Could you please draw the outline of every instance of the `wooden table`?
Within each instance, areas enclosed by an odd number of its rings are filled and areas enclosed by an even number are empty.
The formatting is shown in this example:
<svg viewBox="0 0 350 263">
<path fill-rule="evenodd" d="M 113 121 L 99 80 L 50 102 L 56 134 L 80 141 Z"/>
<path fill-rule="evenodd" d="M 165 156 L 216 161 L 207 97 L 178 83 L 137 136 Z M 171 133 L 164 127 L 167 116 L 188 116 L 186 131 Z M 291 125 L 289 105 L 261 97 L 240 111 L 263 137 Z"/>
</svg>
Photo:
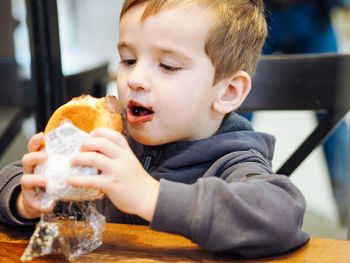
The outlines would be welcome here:
<svg viewBox="0 0 350 263">
<path fill-rule="evenodd" d="M 332 263 L 343 262 L 350 262 L 350 241 L 340 240 L 330 240 L 313 238 L 304 246 L 288 253 L 272 257 L 262 258 L 253 260 L 240 258 L 239 256 L 231 255 L 223 253 L 211 253 L 200 248 L 187 239 L 180 236 L 150 230 L 147 226 L 143 226 L 116 224 L 107 224 L 103 236 L 103 245 L 94 251 L 77 259 L 75 262 L 278 262 L 317 263 L 328 262 Z M 25 248 L 34 228 L 11 228 L 0 225 L 0 262 L 20 262 L 20 258 Z M 69 262 L 62 255 L 49 255 L 30 262 Z"/>
</svg>

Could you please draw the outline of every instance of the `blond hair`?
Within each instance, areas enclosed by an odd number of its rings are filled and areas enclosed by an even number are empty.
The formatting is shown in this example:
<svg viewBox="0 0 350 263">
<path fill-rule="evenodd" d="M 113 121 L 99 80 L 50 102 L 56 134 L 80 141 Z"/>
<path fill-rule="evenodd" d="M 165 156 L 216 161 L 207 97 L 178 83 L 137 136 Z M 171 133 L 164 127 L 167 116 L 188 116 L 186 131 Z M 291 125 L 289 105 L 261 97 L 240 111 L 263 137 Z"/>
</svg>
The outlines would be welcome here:
<svg viewBox="0 0 350 263">
<path fill-rule="evenodd" d="M 205 45 L 205 51 L 215 68 L 214 84 L 228 77 L 241 70 L 246 71 L 250 76 L 254 75 L 256 67 L 267 32 L 267 26 L 264 14 L 264 8 L 262 0 L 125 0 L 122 9 L 120 16 L 120 20 L 130 8 L 138 4 L 147 2 L 141 21 L 145 20 L 148 16 L 156 14 L 165 7 L 188 4 L 196 4 L 199 6 L 208 8 L 214 15 L 215 19 L 208 35 Z"/>
</svg>

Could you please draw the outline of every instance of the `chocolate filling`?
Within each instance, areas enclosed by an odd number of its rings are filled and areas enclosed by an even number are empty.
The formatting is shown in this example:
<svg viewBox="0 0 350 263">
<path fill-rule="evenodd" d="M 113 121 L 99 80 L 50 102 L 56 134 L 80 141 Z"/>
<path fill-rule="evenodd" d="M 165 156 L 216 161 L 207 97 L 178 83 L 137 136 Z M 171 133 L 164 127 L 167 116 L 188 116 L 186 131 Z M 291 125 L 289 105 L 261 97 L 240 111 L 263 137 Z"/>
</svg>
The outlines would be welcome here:
<svg viewBox="0 0 350 263">
<path fill-rule="evenodd" d="M 136 106 L 132 108 L 132 114 L 135 116 L 144 116 L 148 115 L 153 114 L 153 111 L 142 107 L 138 107 Z"/>
</svg>

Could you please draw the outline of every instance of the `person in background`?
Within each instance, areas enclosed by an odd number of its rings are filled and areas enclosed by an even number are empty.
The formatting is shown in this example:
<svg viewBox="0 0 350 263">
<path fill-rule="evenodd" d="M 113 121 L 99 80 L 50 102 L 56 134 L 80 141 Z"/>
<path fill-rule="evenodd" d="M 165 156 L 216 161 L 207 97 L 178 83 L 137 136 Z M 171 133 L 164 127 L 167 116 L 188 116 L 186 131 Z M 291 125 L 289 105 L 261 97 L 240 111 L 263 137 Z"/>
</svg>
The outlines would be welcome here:
<svg viewBox="0 0 350 263">
<path fill-rule="evenodd" d="M 113 130 L 105 128 L 94 130 L 83 144 L 80 153 L 71 161 L 73 166 L 79 165 L 94 166 L 102 173 L 97 176 L 73 176 L 67 182 L 74 186 L 100 189 L 107 197 L 97 201 L 98 209 L 105 215 L 108 222 L 136 224 L 147 224 L 153 229 L 185 236 L 203 248 L 212 251 L 230 251 L 249 257 L 259 257 L 288 251 L 302 245 L 308 241 L 309 235 L 301 230 L 305 208 L 305 201 L 302 194 L 287 176 L 274 174 L 271 168 L 271 159 L 273 155 L 274 137 L 263 133 L 255 132 L 248 121 L 234 112 L 242 103 L 250 91 L 251 81 L 267 31 L 262 0 L 126 0 L 121 11 L 118 49 L 121 61 L 117 76 L 117 82 L 119 99 L 127 109 L 127 122 L 128 138 Z M 33 174 L 34 167 L 46 159 L 47 155 L 39 150 L 44 135 L 40 133 L 33 136 L 28 146 L 30 152 L 22 157 L 22 162 L 7 166 L 0 173 L 0 222 L 15 225 L 34 224 L 43 210 L 35 190 L 37 186 L 45 187 L 47 181 L 44 176 Z"/>
</svg>

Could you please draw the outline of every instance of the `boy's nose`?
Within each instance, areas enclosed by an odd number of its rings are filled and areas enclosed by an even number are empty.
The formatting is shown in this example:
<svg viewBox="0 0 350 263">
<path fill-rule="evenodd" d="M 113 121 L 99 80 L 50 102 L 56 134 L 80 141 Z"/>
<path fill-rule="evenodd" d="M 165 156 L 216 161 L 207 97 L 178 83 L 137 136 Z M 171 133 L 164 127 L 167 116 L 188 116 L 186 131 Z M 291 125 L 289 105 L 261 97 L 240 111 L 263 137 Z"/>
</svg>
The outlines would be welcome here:
<svg viewBox="0 0 350 263">
<path fill-rule="evenodd" d="M 149 73 L 147 73 L 145 65 L 140 64 L 136 64 L 134 68 L 132 70 L 129 76 L 127 83 L 130 89 L 141 91 L 149 91 L 150 89 Z"/>
</svg>

